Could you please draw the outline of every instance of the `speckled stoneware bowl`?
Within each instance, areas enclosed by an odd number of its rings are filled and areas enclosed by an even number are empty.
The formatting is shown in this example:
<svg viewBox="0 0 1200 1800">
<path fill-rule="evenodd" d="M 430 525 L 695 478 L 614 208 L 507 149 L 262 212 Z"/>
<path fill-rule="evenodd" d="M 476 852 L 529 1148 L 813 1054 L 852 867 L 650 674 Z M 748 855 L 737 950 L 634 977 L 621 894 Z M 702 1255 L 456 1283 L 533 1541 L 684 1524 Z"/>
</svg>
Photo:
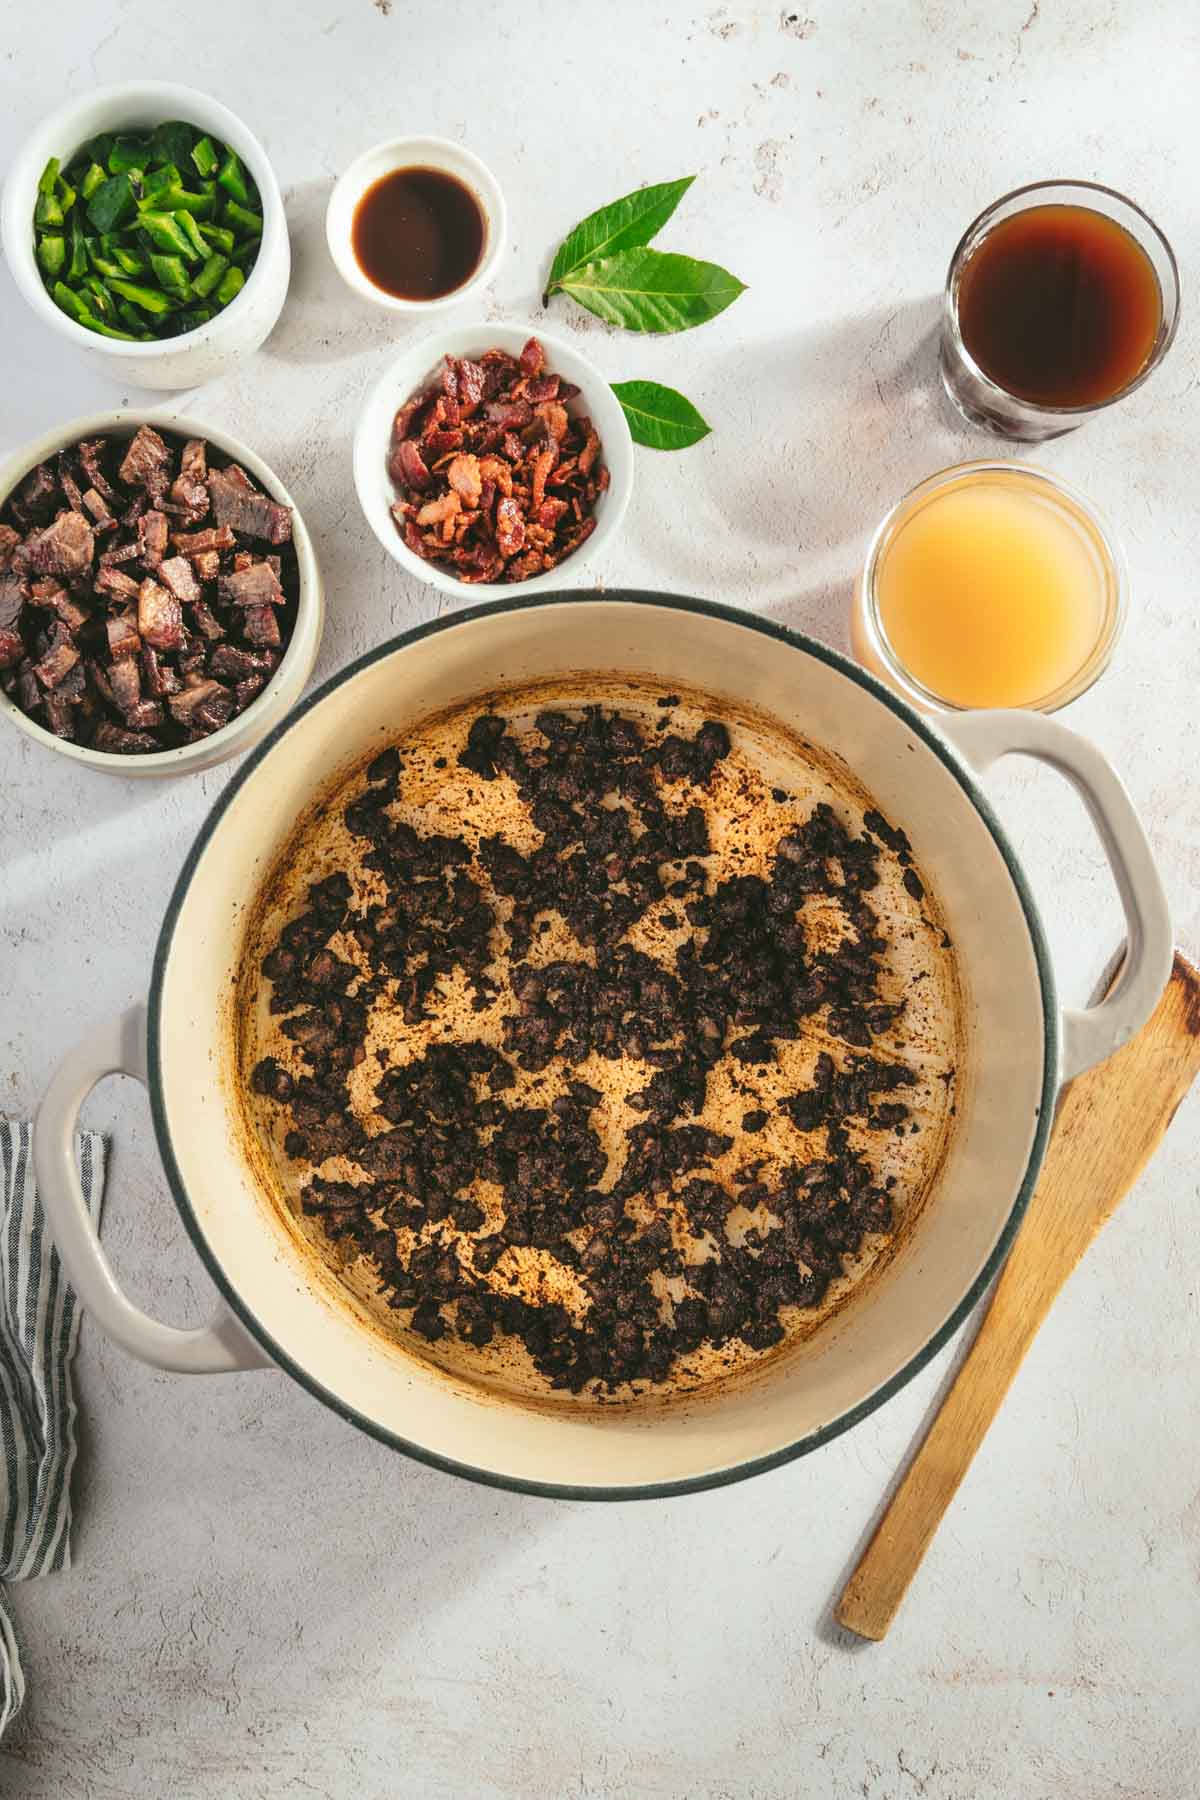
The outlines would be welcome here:
<svg viewBox="0 0 1200 1800">
<path fill-rule="evenodd" d="M 120 754 L 100 751 L 62 739 L 27 715 L 0 690 L 0 718 L 43 746 L 92 771 L 136 779 L 186 775 L 208 769 L 250 748 L 278 723 L 298 700 L 311 673 L 320 643 L 324 619 L 323 584 L 312 540 L 294 498 L 272 470 L 249 447 L 226 432 L 166 407 L 150 411 L 99 413 L 78 418 L 43 435 L 0 464 L 0 505 L 36 465 L 87 437 L 132 437 L 141 423 L 188 438 L 201 438 L 243 467 L 274 500 L 290 507 L 299 583 L 295 626 L 277 670 L 248 707 L 223 727 L 194 743 L 148 754 Z"/>
</svg>

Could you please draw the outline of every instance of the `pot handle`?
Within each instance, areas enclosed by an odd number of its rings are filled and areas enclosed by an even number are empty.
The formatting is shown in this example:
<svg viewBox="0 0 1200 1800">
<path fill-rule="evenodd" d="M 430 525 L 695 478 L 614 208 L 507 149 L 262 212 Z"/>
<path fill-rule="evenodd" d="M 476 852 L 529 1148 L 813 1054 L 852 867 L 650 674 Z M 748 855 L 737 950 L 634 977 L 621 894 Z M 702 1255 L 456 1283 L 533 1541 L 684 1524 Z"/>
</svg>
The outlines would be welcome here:
<svg viewBox="0 0 1200 1800">
<path fill-rule="evenodd" d="M 107 1335 L 134 1356 L 159 1369 L 185 1373 L 219 1373 L 275 1366 L 223 1304 L 207 1326 L 183 1329 L 160 1323 L 133 1304 L 118 1285 L 86 1206 L 75 1162 L 75 1138 L 79 1109 L 94 1086 L 108 1073 L 127 1073 L 147 1084 L 145 1007 L 139 1004 L 96 1028 L 61 1062 L 36 1115 L 33 1146 L 36 1181 L 62 1261 L 83 1305 Z"/>
<path fill-rule="evenodd" d="M 1062 1009 L 1062 1078 L 1064 1082 L 1108 1057 L 1137 1032 L 1150 1016 L 1165 987 L 1172 967 L 1173 933 L 1168 904 L 1148 840 L 1128 794 L 1116 772 L 1096 747 L 1048 716 L 1020 709 L 967 713 L 938 720 L 939 728 L 970 766 L 981 773 L 1002 756 L 1015 753 L 1034 757 L 1060 772 L 1078 790 L 1101 841 L 1120 896 L 1127 927 L 1127 947 L 1122 972 L 1112 992 L 1099 1004 L 1083 1010 Z"/>
</svg>

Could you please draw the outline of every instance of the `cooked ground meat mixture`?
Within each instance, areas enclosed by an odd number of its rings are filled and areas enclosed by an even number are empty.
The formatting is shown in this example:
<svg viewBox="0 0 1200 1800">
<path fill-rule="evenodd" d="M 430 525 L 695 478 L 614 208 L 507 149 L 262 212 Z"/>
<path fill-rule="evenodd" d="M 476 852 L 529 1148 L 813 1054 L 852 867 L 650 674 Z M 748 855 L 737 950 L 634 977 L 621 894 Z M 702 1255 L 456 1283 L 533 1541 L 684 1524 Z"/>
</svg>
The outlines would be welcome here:
<svg viewBox="0 0 1200 1800">
<path fill-rule="evenodd" d="M 870 1236 L 892 1230 L 894 1179 L 872 1147 L 917 1131 L 914 1063 L 900 1054 L 905 1001 L 886 976 L 886 929 L 873 901 L 885 863 L 919 919 L 908 840 L 875 811 L 854 832 L 825 800 L 806 806 L 763 784 L 760 805 L 778 816 L 759 873 L 740 873 L 710 840 L 710 797 L 732 749 L 729 729 L 715 718 L 667 728 L 599 705 L 541 712 L 520 726 L 500 711 L 479 712 L 458 739 L 456 773 L 478 789 L 505 787 L 510 830 L 423 831 L 406 816 L 406 756 L 395 746 L 378 754 L 341 809 L 345 863 L 308 885 L 303 907 L 274 932 L 263 961 L 277 1052 L 255 1060 L 249 1084 L 275 1114 L 274 1137 L 301 1176 L 300 1208 L 351 1256 L 368 1258 L 385 1301 L 431 1344 L 447 1336 L 476 1348 L 515 1338 L 552 1388 L 602 1393 L 667 1380 L 681 1361 L 704 1347 L 767 1350 L 784 1339 L 788 1310 L 816 1308 Z M 397 1058 L 375 1027 L 398 1016 L 411 1053 Z M 789 1085 L 789 1058 L 816 1039 L 804 1084 Z M 437 1022 L 448 992 L 458 996 L 460 1022 L 444 1036 Z M 707 1123 L 716 1090 L 726 1095 L 725 1130 Z M 535 1252 L 545 1280 L 513 1282 Z M 813 919 L 837 916 L 814 949 Z M 605 1091 L 623 1080 L 620 1106 Z"/>
</svg>

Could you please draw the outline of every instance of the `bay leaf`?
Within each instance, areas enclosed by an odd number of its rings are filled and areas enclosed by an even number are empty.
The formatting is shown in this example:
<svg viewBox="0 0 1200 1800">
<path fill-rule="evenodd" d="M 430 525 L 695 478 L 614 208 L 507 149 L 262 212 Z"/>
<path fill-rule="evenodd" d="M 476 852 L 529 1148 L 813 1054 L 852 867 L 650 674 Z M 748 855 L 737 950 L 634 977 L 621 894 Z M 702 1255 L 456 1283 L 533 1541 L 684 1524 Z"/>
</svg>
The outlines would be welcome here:
<svg viewBox="0 0 1200 1800">
<path fill-rule="evenodd" d="M 569 272 L 628 248 L 646 245 L 668 220 L 695 177 L 689 176 L 675 181 L 644 187 L 594 211 L 573 228 L 556 252 L 547 281 L 544 302 L 558 289 Z"/>
<path fill-rule="evenodd" d="M 711 428 L 689 400 L 672 388 L 651 381 L 631 380 L 611 385 L 624 411 L 634 442 L 662 451 L 680 450 L 693 445 L 709 434 Z"/>
<path fill-rule="evenodd" d="M 642 247 L 622 251 L 569 272 L 559 283 L 560 289 L 597 316 L 614 325 L 638 332 L 668 333 L 692 328 L 718 315 L 744 291 L 744 285 L 734 275 L 714 264 Z"/>
</svg>

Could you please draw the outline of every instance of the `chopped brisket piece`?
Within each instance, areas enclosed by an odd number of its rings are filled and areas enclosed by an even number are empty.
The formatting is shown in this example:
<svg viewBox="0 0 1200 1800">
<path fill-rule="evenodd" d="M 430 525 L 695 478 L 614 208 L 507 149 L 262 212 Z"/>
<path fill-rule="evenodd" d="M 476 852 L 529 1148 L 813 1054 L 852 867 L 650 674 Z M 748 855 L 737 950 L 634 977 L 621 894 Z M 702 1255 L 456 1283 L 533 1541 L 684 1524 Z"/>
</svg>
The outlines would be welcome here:
<svg viewBox="0 0 1200 1800">
<path fill-rule="evenodd" d="M 257 562 L 221 578 L 218 585 L 219 597 L 228 604 L 247 607 L 259 607 L 283 604 L 284 596 L 274 571 L 267 562 Z"/>
<path fill-rule="evenodd" d="M 228 469 L 211 471 L 208 478 L 208 488 L 213 516 L 218 528 L 227 527 L 239 534 L 277 544 L 290 541 L 292 533 L 291 510 L 247 486 L 244 473 L 233 464 Z"/>
<path fill-rule="evenodd" d="M 216 528 L 209 528 L 196 532 L 172 532 L 170 538 L 171 545 L 179 552 L 192 557 L 211 552 L 232 549 L 236 541 L 233 529 L 226 524 Z"/>
<path fill-rule="evenodd" d="M 143 490 L 154 501 L 166 492 L 169 480 L 171 453 L 162 437 L 149 425 L 141 425 L 133 438 L 120 465 L 119 477 L 124 486 Z"/>
<path fill-rule="evenodd" d="M 153 567 L 161 561 L 166 552 L 168 541 L 168 522 L 166 514 L 155 509 L 149 509 L 137 521 L 139 557 L 148 567 Z"/>
<path fill-rule="evenodd" d="M 193 603 L 202 599 L 201 589 L 190 560 L 180 554 L 162 560 L 157 571 L 157 579 L 166 586 L 180 603 Z"/>
<path fill-rule="evenodd" d="M 273 605 L 247 606 L 243 609 L 243 632 L 247 642 L 257 646 L 278 647 L 282 641 L 279 625 Z"/>
<path fill-rule="evenodd" d="M 106 622 L 106 629 L 110 659 L 114 661 L 136 654 L 141 646 L 135 615 L 125 612 L 110 615 Z"/>
<path fill-rule="evenodd" d="M 176 595 L 148 576 L 139 587 L 137 620 L 139 636 L 156 650 L 161 652 L 178 649 L 182 642 L 182 621 L 180 603 Z"/>
<path fill-rule="evenodd" d="M 44 689 L 55 689 L 80 662 L 80 654 L 67 627 L 60 622 L 54 627 L 48 648 L 35 666 L 35 674 Z"/>
<path fill-rule="evenodd" d="M 51 524 L 27 542 L 27 551 L 30 569 L 39 573 L 60 574 L 78 578 L 91 568 L 94 551 L 94 534 L 86 519 L 79 513 L 68 510 L 59 514 Z"/>
</svg>

